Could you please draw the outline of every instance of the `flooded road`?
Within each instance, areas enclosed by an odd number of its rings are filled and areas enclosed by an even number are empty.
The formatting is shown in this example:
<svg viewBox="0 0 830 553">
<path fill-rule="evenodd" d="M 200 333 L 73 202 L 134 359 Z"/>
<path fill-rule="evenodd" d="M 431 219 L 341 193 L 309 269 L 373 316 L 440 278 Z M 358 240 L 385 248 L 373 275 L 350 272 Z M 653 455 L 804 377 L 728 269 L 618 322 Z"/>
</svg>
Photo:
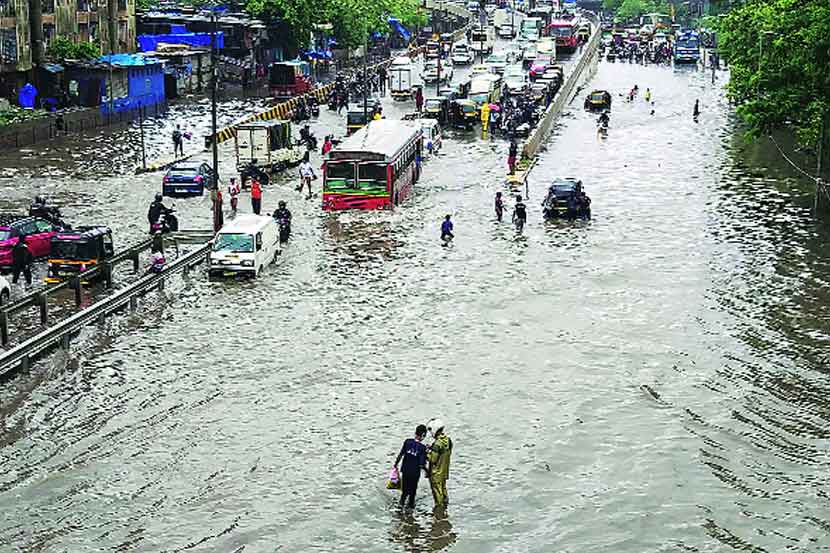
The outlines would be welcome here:
<svg viewBox="0 0 830 553">
<path fill-rule="evenodd" d="M 809 192 L 779 168 L 749 164 L 757 147 L 742 144 L 723 94 L 694 69 L 602 64 L 590 85 L 615 93 L 609 138 L 598 140 L 593 116 L 581 111 L 581 94 L 556 131 L 530 179 L 530 219 L 523 236 L 494 220 L 492 197 L 503 184 L 507 144 L 457 133 L 426 167 L 414 199 L 393 213 L 325 213 L 292 190 L 294 174 L 264 192 L 265 210 L 286 198 L 294 214 L 295 234 L 283 260 L 257 282 L 211 283 L 202 275 L 168 286 L 164 299 L 149 299 L 136 317 L 117 319 L 101 338 L 91 330 L 73 351 L 74 363 L 56 357 L 3 384 L 0 441 L 0 549 L 31 551 L 411 552 L 450 549 L 463 552 L 828 551 L 830 520 L 826 506 L 828 395 L 826 375 L 830 312 L 830 233 L 811 219 Z M 404 437 L 433 415 L 442 417 L 455 444 L 448 518 L 432 518 L 428 486 L 422 482 L 415 516 L 400 516 L 382 481 Z M 105 219 L 126 240 L 143 232 L 146 206 L 162 175 L 46 181 L 73 219 Z M 593 200 L 594 221 L 584 224 L 543 224 L 539 207 L 550 177 L 579 176 Z M 207 227 L 210 207 L 199 199 L 177 202 L 184 228 Z M 641 98 L 629 105 L 618 96 L 635 84 L 654 91 L 655 115 Z M 447 249 L 439 246 L 439 223 L 446 212 L 455 220 L 456 241 Z M 314 127 L 318 136 L 342 122 L 326 110 Z M 22 200 L 43 180 L 23 179 L 18 192 Z M 222 148 L 225 175 L 233 168 L 229 147 Z M 703 105 L 699 124 L 690 117 L 695 98 Z"/>
</svg>

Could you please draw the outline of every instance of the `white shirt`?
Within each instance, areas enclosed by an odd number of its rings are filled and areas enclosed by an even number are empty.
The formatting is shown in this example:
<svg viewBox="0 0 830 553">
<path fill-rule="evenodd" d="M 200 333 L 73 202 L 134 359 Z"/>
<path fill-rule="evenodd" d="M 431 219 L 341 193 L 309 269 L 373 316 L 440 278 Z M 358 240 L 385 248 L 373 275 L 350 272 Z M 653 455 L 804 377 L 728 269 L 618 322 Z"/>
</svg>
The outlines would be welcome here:
<svg viewBox="0 0 830 553">
<path fill-rule="evenodd" d="M 310 178 L 314 176 L 313 166 L 307 160 L 301 164 L 299 168 L 300 176 L 306 178 Z"/>
</svg>

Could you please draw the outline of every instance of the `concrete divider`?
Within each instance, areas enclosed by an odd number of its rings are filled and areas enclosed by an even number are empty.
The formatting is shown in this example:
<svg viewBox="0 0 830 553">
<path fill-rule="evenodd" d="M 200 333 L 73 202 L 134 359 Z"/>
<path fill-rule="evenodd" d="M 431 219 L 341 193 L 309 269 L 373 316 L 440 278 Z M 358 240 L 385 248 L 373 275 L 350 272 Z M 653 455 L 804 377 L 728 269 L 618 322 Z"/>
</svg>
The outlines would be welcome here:
<svg viewBox="0 0 830 553">
<path fill-rule="evenodd" d="M 532 132 L 522 145 L 520 162 L 515 174 L 507 176 L 506 181 L 510 184 L 521 184 L 525 182 L 537 156 L 540 148 L 575 93 L 578 83 L 583 79 L 589 77 L 588 72 L 596 68 L 598 46 L 600 41 L 601 31 L 599 19 L 592 13 L 582 12 L 589 19 L 593 27 L 593 31 L 587 43 L 583 46 L 580 59 L 572 70 L 567 74 L 563 84 L 546 110 L 544 115 Z"/>
</svg>

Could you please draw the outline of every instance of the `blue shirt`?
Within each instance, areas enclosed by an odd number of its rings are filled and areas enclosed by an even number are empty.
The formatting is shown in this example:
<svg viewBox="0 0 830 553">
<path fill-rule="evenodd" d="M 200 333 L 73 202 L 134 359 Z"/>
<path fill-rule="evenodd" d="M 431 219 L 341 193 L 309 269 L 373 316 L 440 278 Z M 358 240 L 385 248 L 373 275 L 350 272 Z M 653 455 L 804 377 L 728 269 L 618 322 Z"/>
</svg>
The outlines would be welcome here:
<svg viewBox="0 0 830 553">
<path fill-rule="evenodd" d="M 453 229 L 453 225 L 451 221 L 447 220 L 445 220 L 442 224 L 441 231 L 443 236 L 451 233 Z"/>
<path fill-rule="evenodd" d="M 425 445 L 410 437 L 404 441 L 401 451 L 402 457 L 402 464 L 401 473 L 411 475 L 418 474 L 420 469 L 426 466 L 426 458 L 427 450 Z"/>
</svg>

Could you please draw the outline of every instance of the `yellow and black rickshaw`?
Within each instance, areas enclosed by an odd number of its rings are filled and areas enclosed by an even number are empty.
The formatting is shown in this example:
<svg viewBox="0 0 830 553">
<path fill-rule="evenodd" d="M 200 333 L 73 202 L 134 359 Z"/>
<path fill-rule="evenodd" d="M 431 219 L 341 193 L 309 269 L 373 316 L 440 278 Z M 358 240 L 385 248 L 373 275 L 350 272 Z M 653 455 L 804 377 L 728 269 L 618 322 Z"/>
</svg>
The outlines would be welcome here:
<svg viewBox="0 0 830 553">
<path fill-rule="evenodd" d="M 105 226 L 86 226 L 60 232 L 51 238 L 51 251 L 48 261 L 48 272 L 44 280 L 48 283 L 60 282 L 96 266 L 114 255 L 114 249 L 111 230 Z"/>
<path fill-rule="evenodd" d="M 472 129 L 477 124 L 479 117 L 478 108 L 474 102 L 465 99 L 451 101 L 450 110 L 450 121 L 453 128 L 462 128 L 468 130 Z"/>
<path fill-rule="evenodd" d="M 593 90 L 586 98 L 584 104 L 584 108 L 591 111 L 600 110 L 607 110 L 611 108 L 612 97 L 609 92 L 602 90 Z"/>
</svg>

